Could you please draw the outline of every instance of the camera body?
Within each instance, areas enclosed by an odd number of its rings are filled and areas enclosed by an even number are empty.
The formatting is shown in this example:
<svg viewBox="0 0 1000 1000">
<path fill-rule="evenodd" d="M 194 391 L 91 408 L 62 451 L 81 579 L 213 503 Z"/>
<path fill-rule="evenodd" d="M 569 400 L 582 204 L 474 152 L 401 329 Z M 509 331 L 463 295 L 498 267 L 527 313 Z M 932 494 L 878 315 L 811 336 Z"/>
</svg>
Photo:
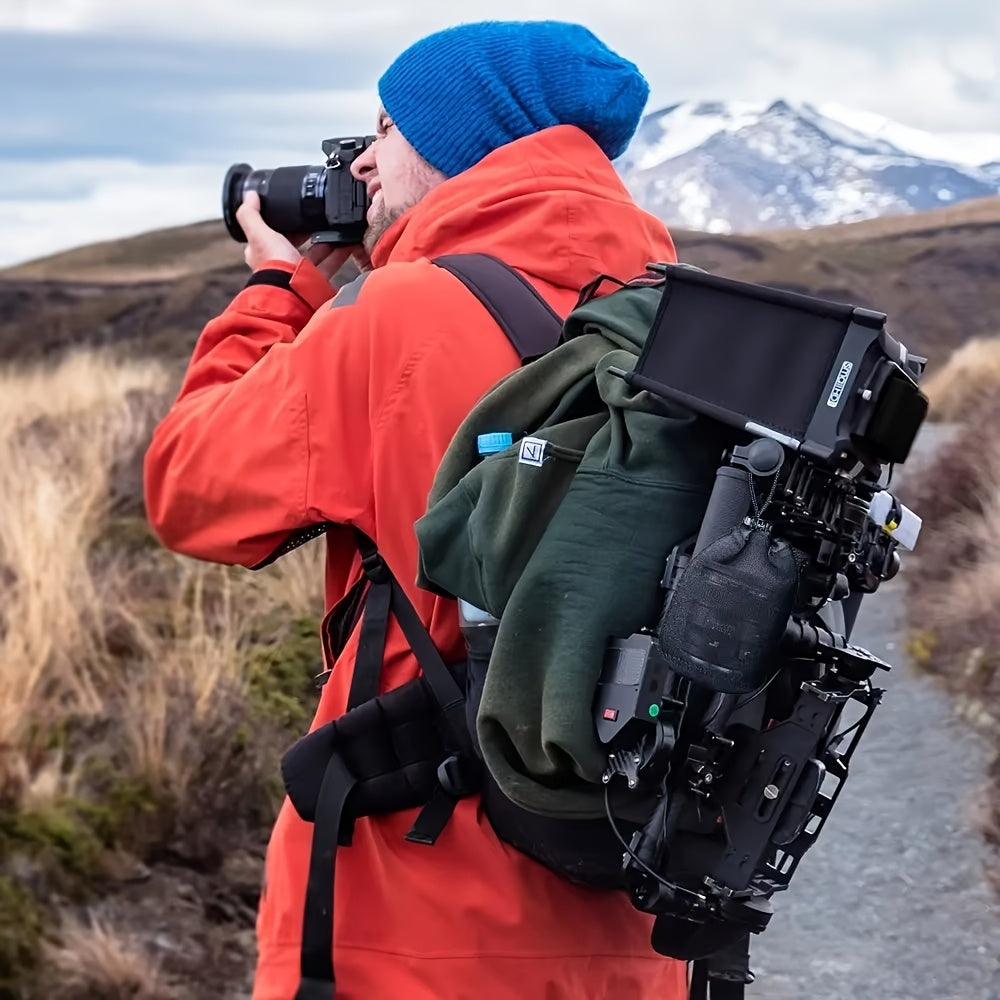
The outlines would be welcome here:
<svg viewBox="0 0 1000 1000">
<path fill-rule="evenodd" d="M 374 142 L 374 136 L 353 136 L 325 139 L 321 145 L 326 158 L 326 165 L 301 165 L 255 170 L 247 163 L 231 165 L 224 180 L 222 194 L 223 218 L 229 235 L 238 242 L 247 242 L 246 237 L 236 219 L 236 212 L 248 191 L 256 191 L 260 197 L 262 218 L 272 229 L 287 236 L 311 234 L 312 242 L 344 247 L 361 244 L 367 225 L 366 215 L 370 204 L 365 184 L 353 177 L 349 166 Z"/>
</svg>

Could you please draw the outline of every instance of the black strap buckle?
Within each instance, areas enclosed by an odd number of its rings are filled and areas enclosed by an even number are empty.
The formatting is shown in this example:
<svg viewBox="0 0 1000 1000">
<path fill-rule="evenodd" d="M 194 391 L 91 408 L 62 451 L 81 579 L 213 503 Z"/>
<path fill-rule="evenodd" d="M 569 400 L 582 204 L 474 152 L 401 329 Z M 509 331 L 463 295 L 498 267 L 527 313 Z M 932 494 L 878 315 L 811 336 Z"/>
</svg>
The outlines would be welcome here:
<svg viewBox="0 0 1000 1000">
<path fill-rule="evenodd" d="M 389 583 L 392 579 L 386 564 L 377 550 L 362 553 L 361 564 L 365 576 L 374 584 L 382 584 Z"/>
<path fill-rule="evenodd" d="M 437 770 L 438 785 L 417 817 L 405 838 L 409 842 L 429 846 L 434 844 L 450 818 L 458 801 L 479 791 L 481 784 L 482 765 L 478 760 L 462 754 L 454 754 L 442 761 Z"/>
<path fill-rule="evenodd" d="M 479 761 L 463 754 L 448 756 L 439 766 L 437 770 L 437 778 L 442 788 L 449 794 L 459 799 L 469 796 L 479 791 L 482 781 L 482 766 Z"/>
</svg>

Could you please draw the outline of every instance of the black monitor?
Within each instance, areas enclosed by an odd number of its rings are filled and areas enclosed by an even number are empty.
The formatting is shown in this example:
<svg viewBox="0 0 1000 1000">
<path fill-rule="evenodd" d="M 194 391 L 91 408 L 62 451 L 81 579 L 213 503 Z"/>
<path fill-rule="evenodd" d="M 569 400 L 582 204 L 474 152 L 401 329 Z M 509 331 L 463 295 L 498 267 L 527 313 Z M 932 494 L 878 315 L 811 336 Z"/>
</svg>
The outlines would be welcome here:
<svg viewBox="0 0 1000 1000">
<path fill-rule="evenodd" d="M 685 264 L 651 264 L 667 280 L 658 311 L 635 370 L 626 377 L 629 383 L 678 402 L 750 433 L 770 437 L 816 460 L 836 466 L 864 463 L 870 465 L 904 462 L 927 409 L 927 399 L 916 386 L 925 360 L 912 355 L 885 331 L 886 316 L 875 311 L 756 284 L 719 277 Z"/>
</svg>

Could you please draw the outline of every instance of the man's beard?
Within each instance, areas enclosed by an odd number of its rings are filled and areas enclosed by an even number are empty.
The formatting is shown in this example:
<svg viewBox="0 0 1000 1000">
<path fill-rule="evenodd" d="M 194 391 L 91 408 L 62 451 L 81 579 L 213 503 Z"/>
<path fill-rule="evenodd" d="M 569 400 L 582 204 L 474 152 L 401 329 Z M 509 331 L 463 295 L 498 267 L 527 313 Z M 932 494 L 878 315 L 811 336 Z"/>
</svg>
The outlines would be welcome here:
<svg viewBox="0 0 1000 1000">
<path fill-rule="evenodd" d="M 373 219 L 368 225 L 363 238 L 363 247 L 370 257 L 377 242 L 388 229 L 412 207 L 398 208 L 391 211 L 387 211 L 383 202 L 379 207 Z"/>
</svg>

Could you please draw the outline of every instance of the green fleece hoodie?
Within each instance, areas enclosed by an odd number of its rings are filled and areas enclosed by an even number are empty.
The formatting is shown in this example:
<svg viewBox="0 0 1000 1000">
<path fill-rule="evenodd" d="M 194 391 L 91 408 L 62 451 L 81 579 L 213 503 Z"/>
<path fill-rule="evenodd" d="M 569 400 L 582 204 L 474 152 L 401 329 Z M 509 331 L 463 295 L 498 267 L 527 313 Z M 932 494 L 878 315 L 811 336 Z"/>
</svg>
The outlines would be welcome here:
<svg viewBox="0 0 1000 1000">
<path fill-rule="evenodd" d="M 661 288 L 638 284 L 593 300 L 571 313 L 565 328 L 566 342 L 544 357 L 508 376 L 484 397 L 459 428 L 435 478 L 426 515 L 416 523 L 420 554 L 419 584 L 466 600 L 501 619 L 476 724 L 486 765 L 505 794 L 523 808 L 549 815 L 585 818 L 604 814 L 602 775 L 608 756 L 597 740 L 591 709 L 607 642 L 656 623 L 663 596 L 658 586 L 671 548 L 697 531 L 725 445 L 723 427 L 643 391 L 636 392 L 609 369 L 632 370 L 660 302 Z M 510 430 L 514 445 L 481 461 L 477 453 L 478 434 Z"/>
</svg>

